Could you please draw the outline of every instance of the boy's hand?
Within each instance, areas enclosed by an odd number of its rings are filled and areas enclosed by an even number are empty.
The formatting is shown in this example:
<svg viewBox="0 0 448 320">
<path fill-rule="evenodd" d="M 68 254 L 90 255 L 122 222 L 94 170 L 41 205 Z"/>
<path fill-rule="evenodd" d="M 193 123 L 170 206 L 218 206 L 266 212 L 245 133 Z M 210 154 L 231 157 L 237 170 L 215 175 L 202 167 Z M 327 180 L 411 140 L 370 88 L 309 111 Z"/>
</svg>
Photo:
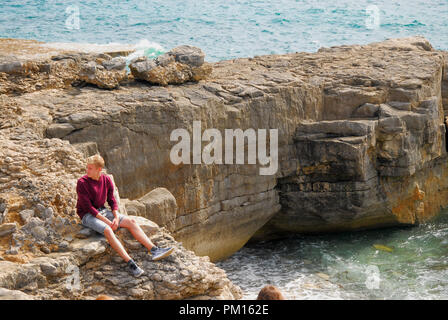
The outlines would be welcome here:
<svg viewBox="0 0 448 320">
<path fill-rule="evenodd" d="M 114 231 L 118 229 L 119 222 L 119 218 L 114 218 L 114 220 L 112 222 L 110 226 L 112 229 Z"/>
</svg>

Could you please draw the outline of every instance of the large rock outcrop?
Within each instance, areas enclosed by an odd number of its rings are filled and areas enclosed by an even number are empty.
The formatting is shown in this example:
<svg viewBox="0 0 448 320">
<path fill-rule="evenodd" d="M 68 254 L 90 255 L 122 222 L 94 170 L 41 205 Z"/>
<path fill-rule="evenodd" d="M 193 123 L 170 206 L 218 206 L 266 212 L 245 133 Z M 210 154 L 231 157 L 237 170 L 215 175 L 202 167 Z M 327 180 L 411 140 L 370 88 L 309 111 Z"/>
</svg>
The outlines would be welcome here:
<svg viewBox="0 0 448 320">
<path fill-rule="evenodd" d="M 141 198 L 160 186 L 172 193 L 177 203 L 176 215 L 165 220 L 175 239 L 199 255 L 208 255 L 213 260 L 222 259 L 239 249 L 256 233 L 258 239 L 298 232 L 324 232 L 420 223 L 436 215 L 448 202 L 447 160 L 443 103 L 446 99 L 446 53 L 437 51 L 422 37 L 393 39 L 373 44 L 322 48 L 316 53 L 293 53 L 223 61 L 212 64 L 213 71 L 205 80 L 180 85 L 154 86 L 144 82 L 128 81 L 115 90 L 103 90 L 91 87 L 43 90 L 15 96 L 0 96 L 6 111 L 1 115 L 4 155 L 0 160 L 9 167 L 0 177 L 0 190 L 10 190 L 33 201 L 33 196 L 53 204 L 56 211 L 72 210 L 73 204 L 68 205 L 69 197 L 58 199 L 39 184 L 40 175 L 51 176 L 59 187 L 62 176 L 59 170 L 68 166 L 81 167 L 81 158 L 99 151 L 103 155 L 123 198 L 134 204 L 134 211 L 143 212 Z M 169 157 L 175 143 L 169 139 L 174 129 L 185 129 L 194 136 L 195 121 L 200 122 L 199 137 L 205 129 L 214 128 L 224 136 L 225 129 L 278 129 L 278 170 L 273 175 L 260 175 L 261 163 L 248 164 L 248 159 L 242 164 L 174 164 Z M 50 156 L 43 158 L 32 155 L 36 161 L 23 161 L 27 146 L 37 148 Z M 81 171 L 67 170 L 73 179 Z M 74 158 L 74 148 L 80 152 Z"/>
<path fill-rule="evenodd" d="M 121 230 L 120 236 L 129 252 L 145 268 L 146 274 L 137 280 L 128 274 L 121 260 L 105 241 L 104 237 L 95 235 L 88 229 L 82 228 L 75 212 L 76 198 L 76 180 L 85 173 L 85 155 L 96 152 L 96 145 L 89 142 L 72 145 L 66 140 L 46 138 L 50 134 L 63 136 L 72 130 L 68 127 L 48 129 L 53 119 L 52 112 L 35 104 L 34 95 L 47 94 L 51 95 L 70 92 L 63 100 L 70 104 L 79 89 L 59 90 L 65 85 L 49 90 L 50 85 L 54 75 L 46 77 L 39 72 L 27 74 L 0 73 L 4 80 L 2 88 L 8 88 L 0 97 L 0 222 L 0 299 L 94 299 L 100 292 L 121 299 L 239 299 L 242 295 L 241 290 L 229 281 L 224 271 L 212 264 L 207 257 L 199 257 L 174 240 L 168 231 L 142 217 L 133 217 L 156 244 L 176 247 L 175 251 L 169 258 L 156 263 L 151 261 L 146 249 Z M 60 61 L 58 57 L 71 55 L 72 53 L 51 51 L 52 56 L 31 55 L 36 46 L 28 47 L 28 41 L 24 41 L 20 55 L 14 58 L 29 62 L 45 60 Z M 154 212 L 164 209 L 167 190 L 162 198 L 155 187 L 154 193 L 144 198 Z M 118 64 L 121 69 L 122 59 L 94 60 L 110 71 Z M 115 195 L 120 204 L 120 212 L 127 213 L 124 204 L 127 199 L 121 199 L 116 187 Z M 80 74 L 80 69 L 76 65 L 69 77 L 71 84 Z M 35 86 L 41 80 L 49 86 Z M 83 53 L 75 53 L 76 57 L 87 56 Z M 86 87 L 87 90 L 101 90 L 94 87 Z M 78 278 L 79 288 L 74 284 Z M 19 46 L 20 41 L 16 40 L 15 44 Z"/>
<path fill-rule="evenodd" d="M 126 265 L 109 245 L 104 237 L 81 225 L 78 219 L 73 217 L 72 206 L 65 203 L 63 211 L 60 206 L 64 200 L 72 198 L 71 191 L 61 188 L 62 184 L 53 188 L 51 179 L 44 177 L 40 180 L 45 183 L 49 194 L 54 197 L 54 202 L 48 207 L 44 207 L 45 200 L 27 199 L 24 194 L 33 190 L 28 184 L 19 195 L 12 190 L 5 190 L 0 194 L 2 222 L 0 226 L 0 299 L 38 300 L 43 299 L 94 299 L 100 294 L 106 294 L 115 299 L 238 299 L 242 297 L 241 289 L 231 283 L 223 270 L 216 267 L 208 257 L 199 257 L 176 242 L 166 229 L 143 217 L 131 216 L 156 245 L 176 248 L 171 256 L 161 261 L 153 262 L 147 250 L 125 229 L 118 229 L 117 234 L 129 253 L 146 272 L 136 280 L 126 269 Z M 145 197 L 145 201 L 153 203 L 151 209 L 156 212 L 165 209 L 164 200 L 169 196 L 156 190 Z M 121 212 L 125 214 L 125 210 L 120 203 Z M 73 187 L 73 180 L 66 180 Z M 116 199 L 120 199 L 116 188 Z M 64 173 L 67 167 L 59 172 Z M 75 149 L 74 157 L 78 155 Z"/>
<path fill-rule="evenodd" d="M 67 246 L 40 256 L 35 256 L 21 263 L 15 263 L 11 261 L 0 261 L 0 298 L 19 299 L 94 299 L 100 294 L 106 294 L 116 299 L 232 299 L 242 298 L 241 290 L 230 282 L 223 271 L 210 262 L 208 257 L 199 257 L 184 248 L 165 231 L 147 219 L 140 217 L 133 217 L 152 241 L 161 246 L 172 246 L 176 249 L 171 256 L 159 262 L 153 262 L 145 248 L 133 238 L 127 230 L 121 229 L 118 233 L 127 250 L 146 272 L 136 280 L 125 268 L 125 264 L 108 244 L 104 236 L 90 233 L 90 229 L 80 228 Z"/>
<path fill-rule="evenodd" d="M 446 67 L 446 53 L 436 52 L 426 40 L 417 38 L 391 40 L 362 47 L 351 47 L 345 46 L 329 49 L 321 49 L 320 52 L 348 52 L 347 56 L 355 58 L 345 62 L 346 77 L 336 72 L 339 79 L 335 79 L 333 71 L 322 70 L 325 77 L 331 77 L 331 85 L 325 84 L 322 118 L 299 122 L 294 134 L 295 172 L 279 179 L 277 185 L 280 195 L 282 210 L 253 238 L 258 239 L 292 233 L 316 233 L 355 230 L 401 225 L 413 225 L 427 221 L 447 205 L 446 127 L 443 104 L 446 94 L 443 90 Z M 381 61 L 374 58 L 376 50 L 380 50 Z"/>
</svg>

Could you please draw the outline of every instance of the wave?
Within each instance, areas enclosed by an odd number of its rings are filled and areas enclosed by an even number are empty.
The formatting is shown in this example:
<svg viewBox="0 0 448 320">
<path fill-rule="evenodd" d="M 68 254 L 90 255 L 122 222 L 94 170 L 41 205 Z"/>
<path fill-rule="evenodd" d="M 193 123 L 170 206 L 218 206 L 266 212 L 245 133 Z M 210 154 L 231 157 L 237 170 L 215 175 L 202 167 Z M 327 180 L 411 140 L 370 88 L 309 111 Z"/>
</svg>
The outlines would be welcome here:
<svg viewBox="0 0 448 320">
<path fill-rule="evenodd" d="M 78 51 L 90 53 L 111 52 L 109 53 L 118 52 L 125 54 L 130 53 L 126 55 L 126 60 L 129 61 L 140 56 L 146 56 L 149 58 L 154 58 L 166 52 L 163 46 L 158 43 L 150 41 L 146 39 L 141 39 L 135 44 L 126 44 L 115 42 L 111 42 L 106 44 L 88 43 L 66 42 L 52 42 L 44 43 L 43 46 L 61 50 L 74 51 Z"/>
<path fill-rule="evenodd" d="M 153 58 L 153 59 L 162 54 L 166 52 L 164 48 L 158 43 L 150 41 L 146 39 L 141 39 L 138 43 L 134 45 L 134 49 L 135 51 L 126 57 L 126 59 L 128 63 L 133 59 L 142 56 L 146 56 L 149 58 Z"/>
<path fill-rule="evenodd" d="M 90 53 L 111 52 L 131 52 L 135 50 L 133 45 L 129 44 L 125 44 L 113 42 L 106 44 L 87 43 L 69 42 L 48 42 L 43 44 L 43 46 L 61 50 L 74 51 L 78 51 Z"/>
<path fill-rule="evenodd" d="M 87 52 L 88 53 L 119 53 L 125 57 L 126 61 L 126 69 L 127 73 L 130 73 L 129 65 L 132 60 L 138 57 L 143 56 L 153 59 L 166 52 L 163 46 L 158 43 L 150 41 L 147 39 L 141 39 L 135 44 L 125 44 L 116 42 L 112 42 L 105 44 L 87 43 L 65 42 L 55 42 L 43 43 L 44 46 L 62 50 Z"/>
</svg>

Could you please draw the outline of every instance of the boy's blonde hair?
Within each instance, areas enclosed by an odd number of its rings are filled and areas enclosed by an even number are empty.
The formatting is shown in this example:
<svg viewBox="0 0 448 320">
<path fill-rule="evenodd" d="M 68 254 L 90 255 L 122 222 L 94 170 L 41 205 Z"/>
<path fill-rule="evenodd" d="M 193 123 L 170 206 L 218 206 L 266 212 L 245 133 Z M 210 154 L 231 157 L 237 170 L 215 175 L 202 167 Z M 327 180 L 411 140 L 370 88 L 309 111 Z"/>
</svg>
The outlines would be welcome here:
<svg viewBox="0 0 448 320">
<path fill-rule="evenodd" d="M 104 159 L 98 154 L 96 154 L 87 158 L 87 164 L 93 164 L 98 167 L 104 168 L 105 164 Z"/>
</svg>

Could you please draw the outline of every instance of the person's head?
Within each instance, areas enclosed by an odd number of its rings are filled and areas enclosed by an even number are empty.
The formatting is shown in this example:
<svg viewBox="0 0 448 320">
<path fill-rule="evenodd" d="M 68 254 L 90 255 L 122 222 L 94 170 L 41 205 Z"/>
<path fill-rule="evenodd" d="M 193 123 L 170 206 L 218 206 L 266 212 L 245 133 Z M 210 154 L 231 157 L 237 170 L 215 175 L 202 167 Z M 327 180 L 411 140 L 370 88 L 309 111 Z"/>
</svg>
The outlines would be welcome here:
<svg viewBox="0 0 448 320">
<path fill-rule="evenodd" d="M 283 295 L 282 294 L 279 290 L 279 289 L 272 285 L 267 285 L 261 289 L 258 295 L 257 300 L 285 300 Z"/>
<path fill-rule="evenodd" d="M 88 157 L 86 163 L 86 170 L 87 176 L 93 179 L 98 179 L 104 166 L 104 160 L 99 154 L 95 154 L 95 155 Z"/>
<path fill-rule="evenodd" d="M 112 297 L 102 294 L 100 295 L 95 299 L 98 300 L 114 300 Z"/>
</svg>

